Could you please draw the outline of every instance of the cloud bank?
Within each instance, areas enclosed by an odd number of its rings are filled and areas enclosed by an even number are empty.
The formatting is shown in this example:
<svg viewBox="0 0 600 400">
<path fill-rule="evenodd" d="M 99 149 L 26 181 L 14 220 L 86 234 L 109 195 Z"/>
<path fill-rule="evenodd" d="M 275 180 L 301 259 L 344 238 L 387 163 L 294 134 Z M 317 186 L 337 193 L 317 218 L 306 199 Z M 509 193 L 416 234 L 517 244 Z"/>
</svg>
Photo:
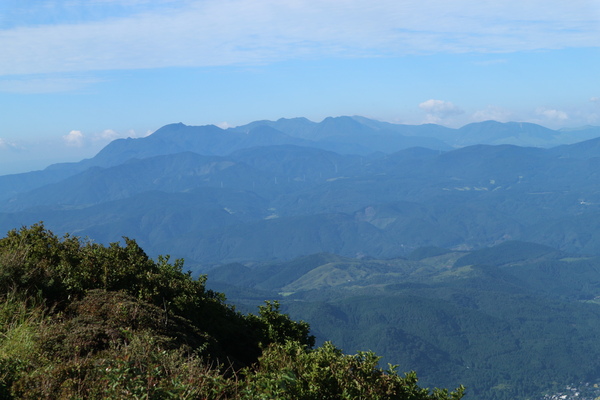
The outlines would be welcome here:
<svg viewBox="0 0 600 400">
<path fill-rule="evenodd" d="M 46 1 L 36 14 L 34 6 L 25 1 L 13 13 L 23 22 L 8 24 L 8 18 L 0 21 L 0 46 L 3 52 L 0 62 L 0 75 L 195 66 L 214 66 L 265 63 L 290 59 L 329 56 L 343 57 L 396 56 L 411 54 L 482 52 L 510 52 L 571 47 L 597 47 L 600 42 L 600 6 L 593 0 L 530 0 L 526 1 L 444 0 L 383 0 L 368 3 L 361 0 L 295 0 L 283 2 L 276 0 L 239 0 L 129 1 L 96 0 L 87 2 Z M 55 19 L 42 17 L 44 13 L 53 13 Z"/>
</svg>

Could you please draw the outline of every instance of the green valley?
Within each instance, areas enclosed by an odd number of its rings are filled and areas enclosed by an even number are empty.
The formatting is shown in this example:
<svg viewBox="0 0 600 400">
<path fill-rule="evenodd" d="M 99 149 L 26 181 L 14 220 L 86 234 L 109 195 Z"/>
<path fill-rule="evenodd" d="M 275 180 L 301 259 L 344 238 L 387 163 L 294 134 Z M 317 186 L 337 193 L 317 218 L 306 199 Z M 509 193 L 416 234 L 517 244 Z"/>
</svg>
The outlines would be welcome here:
<svg viewBox="0 0 600 400">
<path fill-rule="evenodd" d="M 596 382 L 600 376 L 600 347 L 597 342 L 600 325 L 600 308 L 595 300 L 600 294 L 600 260 L 596 258 L 571 258 L 551 248 L 524 242 L 506 242 L 495 247 L 469 252 L 458 252 L 437 248 L 419 249 L 407 259 L 352 259 L 325 254 L 301 258 L 285 263 L 270 263 L 245 267 L 239 264 L 224 265 L 209 272 L 209 287 L 217 288 L 234 285 L 241 289 L 229 300 L 247 306 L 258 303 L 251 290 L 270 291 L 290 315 L 310 322 L 318 341 L 330 340 L 350 352 L 366 347 L 384 356 L 382 362 L 398 363 L 401 370 L 416 369 L 425 385 L 448 385 L 459 380 L 468 387 L 466 399 L 538 399 L 544 392 L 576 382 Z"/>
</svg>

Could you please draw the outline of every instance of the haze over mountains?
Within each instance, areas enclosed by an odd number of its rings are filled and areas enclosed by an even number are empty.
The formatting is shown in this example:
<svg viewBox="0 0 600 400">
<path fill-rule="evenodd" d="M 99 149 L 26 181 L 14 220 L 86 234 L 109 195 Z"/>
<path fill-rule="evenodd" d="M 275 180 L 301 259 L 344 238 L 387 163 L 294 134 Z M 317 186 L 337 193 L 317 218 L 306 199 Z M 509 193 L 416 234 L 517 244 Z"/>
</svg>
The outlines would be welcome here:
<svg viewBox="0 0 600 400">
<path fill-rule="evenodd" d="M 122 236 L 134 237 L 152 254 L 171 252 L 197 265 L 247 260 L 286 259 L 324 251 L 347 256 L 400 257 L 419 247 L 432 245 L 456 249 L 473 249 L 515 239 L 533 241 L 580 254 L 595 254 L 600 239 L 595 222 L 600 202 L 595 180 L 600 169 L 598 139 L 558 146 L 598 135 L 600 127 L 557 132 L 534 124 L 484 122 L 453 129 L 435 125 L 398 125 L 357 117 L 337 117 L 317 123 L 302 118 L 259 121 L 226 130 L 213 126 L 167 125 L 146 138 L 114 140 L 93 158 L 76 163 L 55 164 L 42 171 L 0 177 L 0 229 L 5 230 L 43 220 L 55 232 L 70 232 L 102 242 L 118 241 Z M 510 142 L 540 147 L 517 147 Z"/>
<path fill-rule="evenodd" d="M 371 349 L 405 370 L 416 369 L 425 385 L 450 386 L 460 382 L 470 386 L 466 399 L 526 399 L 569 383 L 600 381 L 600 347 L 596 339 L 600 324 L 598 265 L 600 261 L 600 127 L 555 131 L 534 124 L 487 121 L 453 129 L 435 125 L 398 125 L 357 117 L 338 117 L 315 123 L 303 118 L 258 121 L 226 130 L 213 126 L 167 125 L 146 138 L 114 140 L 93 158 L 76 163 L 54 164 L 39 172 L 0 176 L 0 230 L 6 231 L 41 221 L 56 234 L 68 233 L 107 243 L 133 237 L 150 255 L 167 254 L 183 259 L 194 274 L 208 272 L 210 285 L 228 295 L 240 308 L 249 310 L 264 299 L 279 299 L 291 316 L 307 320 L 320 341 L 331 340 L 347 351 Z"/>
</svg>

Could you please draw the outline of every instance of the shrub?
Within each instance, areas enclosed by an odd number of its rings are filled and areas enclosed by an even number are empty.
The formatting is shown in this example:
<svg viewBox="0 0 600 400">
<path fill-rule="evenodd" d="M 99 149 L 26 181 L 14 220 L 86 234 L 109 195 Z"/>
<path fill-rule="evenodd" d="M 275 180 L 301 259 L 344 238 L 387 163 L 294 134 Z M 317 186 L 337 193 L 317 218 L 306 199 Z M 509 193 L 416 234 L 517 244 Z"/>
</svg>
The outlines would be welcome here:
<svg viewBox="0 0 600 400">
<path fill-rule="evenodd" d="M 388 399 L 407 400 L 460 399 L 464 391 L 462 387 L 451 393 L 436 389 L 432 393 L 427 389 L 420 388 L 417 384 L 417 378 L 414 372 L 409 373 L 402 377 L 397 374 L 396 368 L 392 366 L 386 371 L 377 367 L 380 358 L 371 352 L 360 352 L 355 355 L 346 355 L 332 344 L 327 342 L 322 346 L 313 350 L 309 349 L 297 342 L 290 341 L 283 344 L 274 344 L 268 347 L 261 357 L 258 369 L 249 375 L 244 393 L 247 398 L 267 399 L 278 398 L 305 400 L 338 399 L 354 400 L 359 399 L 379 400 Z"/>
<path fill-rule="evenodd" d="M 167 256 L 152 261 L 133 240 L 125 239 L 125 244 L 114 243 L 104 246 L 67 235 L 61 239 L 38 224 L 31 227 L 11 231 L 0 243 L 0 399 L 273 399 L 354 399 L 453 400 L 461 398 L 462 388 L 452 393 L 441 390 L 430 391 L 418 387 L 415 373 L 400 377 L 393 368 L 385 372 L 377 367 L 379 358 L 370 352 L 346 355 L 329 343 L 315 349 L 308 323 L 293 321 L 288 315 L 280 313 L 278 302 L 266 302 L 257 315 L 242 315 L 226 304 L 224 295 L 205 289 L 205 275 L 195 279 L 182 271 L 183 262 L 178 260 L 171 264 Z"/>
</svg>

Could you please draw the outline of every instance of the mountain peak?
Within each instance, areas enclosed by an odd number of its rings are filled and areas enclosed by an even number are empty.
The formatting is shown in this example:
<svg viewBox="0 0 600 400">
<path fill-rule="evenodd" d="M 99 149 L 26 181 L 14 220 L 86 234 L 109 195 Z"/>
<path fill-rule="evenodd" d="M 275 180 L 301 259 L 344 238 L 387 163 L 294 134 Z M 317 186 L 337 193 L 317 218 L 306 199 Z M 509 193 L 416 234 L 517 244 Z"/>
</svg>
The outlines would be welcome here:
<svg viewBox="0 0 600 400">
<path fill-rule="evenodd" d="M 223 129 L 211 124 L 207 125 L 195 126 L 189 126 L 184 124 L 180 122 L 166 125 L 160 128 L 151 135 L 149 136 L 154 138 L 161 137 L 171 137 L 175 135 L 188 134 L 212 133 L 223 132 Z"/>
</svg>

